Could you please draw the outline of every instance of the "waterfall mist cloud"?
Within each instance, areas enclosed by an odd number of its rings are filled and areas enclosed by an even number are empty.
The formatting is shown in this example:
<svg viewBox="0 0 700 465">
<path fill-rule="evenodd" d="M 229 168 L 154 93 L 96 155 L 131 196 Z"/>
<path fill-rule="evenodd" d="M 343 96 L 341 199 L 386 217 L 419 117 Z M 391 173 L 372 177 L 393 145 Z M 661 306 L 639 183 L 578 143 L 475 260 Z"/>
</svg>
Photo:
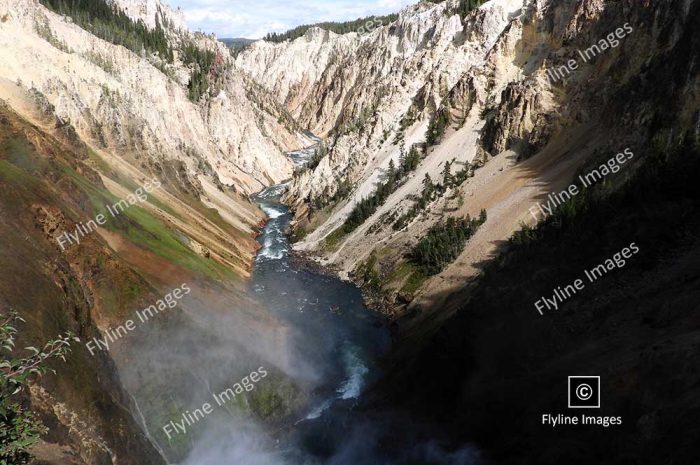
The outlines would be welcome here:
<svg viewBox="0 0 700 465">
<path fill-rule="evenodd" d="M 294 385 L 302 391 L 312 390 L 319 381 L 319 369 L 300 356 L 297 346 L 301 336 L 296 328 L 269 314 L 243 293 L 233 290 L 211 289 L 191 284 L 193 292 L 183 300 L 179 308 L 165 318 L 156 317 L 146 325 L 137 328 L 129 338 L 129 344 L 115 348 L 113 353 L 123 384 L 132 395 L 135 408 L 149 434 L 173 463 L 183 459 L 183 449 L 169 440 L 162 431 L 162 425 L 181 416 L 183 412 L 200 408 L 205 401 L 214 404 L 212 396 L 223 391 L 262 365 L 274 375 L 261 380 L 254 393 L 273 392 L 280 384 L 280 377 L 287 380 L 285 385 Z M 234 456 L 245 451 L 251 465 L 278 465 L 263 448 L 259 453 L 255 452 L 265 438 L 254 425 L 255 418 L 247 413 L 239 413 L 231 401 L 230 406 L 218 407 L 214 413 L 191 427 L 178 441 L 200 449 L 201 443 L 226 438 L 223 444 L 236 443 L 236 448 L 228 447 L 222 452 Z M 303 398 L 287 388 L 289 408 L 296 408 Z M 248 406 L 250 393 L 245 393 L 240 402 Z"/>
<path fill-rule="evenodd" d="M 191 283 L 193 293 L 183 300 L 178 312 L 139 328 L 130 350 L 116 355 L 123 381 L 134 389 L 139 389 L 147 378 L 161 374 L 171 376 L 177 372 L 181 383 L 183 374 L 192 384 L 188 386 L 173 385 L 172 391 L 181 393 L 191 391 L 180 400 L 190 399 L 195 402 L 262 365 L 270 368 L 308 388 L 313 388 L 321 375 L 319 368 L 299 354 L 299 343 L 305 339 L 296 327 L 269 314 L 256 303 L 245 296 L 221 291 L 213 292 Z"/>
<path fill-rule="evenodd" d="M 214 465 L 231 464 L 254 465 L 288 465 L 278 452 L 275 452 L 266 436 L 258 426 L 251 422 L 234 418 L 225 423 L 218 421 L 209 428 L 187 458 L 181 465 Z"/>
</svg>

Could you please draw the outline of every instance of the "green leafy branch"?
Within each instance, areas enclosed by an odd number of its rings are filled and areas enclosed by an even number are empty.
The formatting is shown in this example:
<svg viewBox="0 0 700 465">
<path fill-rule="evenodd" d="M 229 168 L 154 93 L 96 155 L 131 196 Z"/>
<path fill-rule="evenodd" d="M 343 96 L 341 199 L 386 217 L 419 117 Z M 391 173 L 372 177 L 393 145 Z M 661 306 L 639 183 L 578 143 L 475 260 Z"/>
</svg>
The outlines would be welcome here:
<svg viewBox="0 0 700 465">
<path fill-rule="evenodd" d="M 59 358 L 66 362 L 66 355 L 70 353 L 72 341 L 80 340 L 69 332 L 57 339 L 47 342 L 41 350 L 32 346 L 24 348 L 30 355 L 16 358 L 9 357 L 0 361 L 0 465 L 19 464 L 29 463 L 31 456 L 27 451 L 47 430 L 34 412 L 27 411 L 21 403 L 12 399 L 33 381 L 48 372 L 56 373 L 45 365 L 48 359 Z M 15 311 L 5 315 L 0 315 L 0 351 L 10 354 L 14 351 L 17 331 L 15 324 L 24 321 Z"/>
</svg>

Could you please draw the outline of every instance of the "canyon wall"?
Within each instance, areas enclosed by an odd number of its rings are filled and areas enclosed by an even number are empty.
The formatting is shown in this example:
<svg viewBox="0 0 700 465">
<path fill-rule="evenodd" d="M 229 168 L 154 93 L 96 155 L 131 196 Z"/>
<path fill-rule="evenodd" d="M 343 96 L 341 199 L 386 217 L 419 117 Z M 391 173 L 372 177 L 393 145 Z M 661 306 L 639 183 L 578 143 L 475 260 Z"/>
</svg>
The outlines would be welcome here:
<svg viewBox="0 0 700 465">
<path fill-rule="evenodd" d="M 383 282 L 379 298 L 391 312 L 443 307 L 447 297 L 480 272 L 479 264 L 495 256 L 497 245 L 525 225 L 533 225 L 540 219 L 529 210 L 549 193 L 564 189 L 583 167 L 610 158 L 622 150 L 642 151 L 647 127 L 663 113 L 651 104 L 652 95 L 622 103 L 619 92 L 643 77 L 648 61 L 670 49 L 682 47 L 684 25 L 668 15 L 678 5 L 657 5 L 645 2 L 491 0 L 460 17 L 459 2 L 421 3 L 404 9 L 396 22 L 364 34 L 335 35 L 314 29 L 295 41 L 278 44 L 256 43 L 240 55 L 235 64 L 273 91 L 302 124 L 326 137 L 323 156 L 309 169 L 295 174 L 287 200 L 296 210 L 297 249 L 310 252 L 360 283 Z M 405 256 L 428 230 L 448 216 L 477 218 L 484 209 L 489 216 L 457 259 L 434 277 L 416 272 Z M 396 167 L 414 146 L 422 156 L 420 162 L 356 229 L 343 228 L 349 216 L 386 181 L 392 161 Z M 696 95 L 692 94 L 672 117 L 685 129 L 697 125 Z M 607 105 L 628 105 L 622 120 L 601 119 Z M 426 174 L 440 190 L 421 204 L 418 200 L 425 194 Z M 264 65 L 274 61 L 299 70 L 290 75 L 273 66 L 263 74 Z M 683 92 L 692 92 L 695 77 L 687 74 L 680 85 Z M 312 66 L 305 70 L 296 65 L 307 55 Z M 450 162 L 450 183 L 445 181 L 445 163 Z M 688 4 L 680 10 L 689 15 Z"/>
<path fill-rule="evenodd" d="M 4 65 L 0 77 L 32 89 L 43 95 L 60 119 L 73 125 L 79 134 L 99 147 L 137 158 L 138 164 L 148 170 L 159 170 L 163 163 L 182 162 L 186 176 L 196 184 L 198 176 L 209 176 L 219 183 L 250 193 L 291 176 L 291 165 L 282 152 L 305 144 L 304 137 L 297 134 L 290 119 L 285 121 L 285 111 L 228 64 L 232 58 L 227 48 L 213 38 L 182 29 L 181 21 L 169 19 L 174 15 L 161 15 L 164 6 L 148 6 L 155 2 L 130 2 L 128 11 L 138 12 L 138 18 L 151 25 L 160 16 L 170 44 L 175 47 L 191 42 L 201 48 L 214 52 L 221 63 L 217 71 L 223 74 L 218 94 L 198 102 L 188 99 L 187 86 L 190 75 L 189 67 L 176 57 L 172 65 L 155 56 L 140 55 L 101 39 L 80 28 L 67 18 L 53 13 L 34 0 L 0 2 L 0 48 Z M 145 7 L 142 12 L 135 5 Z"/>
<path fill-rule="evenodd" d="M 314 33 L 290 43 L 254 45 L 236 63 L 281 94 L 280 101 L 327 139 L 322 158 L 295 176 L 288 199 L 296 210 L 298 249 L 306 250 L 378 294 L 398 321 L 395 349 L 385 362 L 387 373 L 357 410 L 362 420 L 339 440 L 359 435 L 365 447 L 353 457 L 359 464 L 385 453 L 424 462 L 460 463 L 478 459 L 486 463 L 552 464 L 696 462 L 700 456 L 698 445 L 684 438 L 697 436 L 698 372 L 692 365 L 699 352 L 698 321 L 698 192 L 700 132 L 700 48 L 695 25 L 700 21 L 700 1 L 669 2 L 584 0 L 507 2 L 492 0 L 460 21 L 450 10 L 450 2 L 405 8 L 397 22 L 362 37 Z M 459 257 L 441 272 L 418 280 L 406 255 L 431 227 L 450 216 L 477 216 L 483 208 L 488 216 Z M 401 42 L 406 25 L 417 21 L 430 33 L 416 41 L 419 58 L 410 71 L 430 70 L 421 82 L 406 81 L 415 91 L 392 111 L 392 81 L 371 65 L 393 40 Z M 619 426 L 554 427 L 542 421 L 545 413 L 575 416 L 567 407 L 567 376 L 582 373 L 601 376 L 601 408 L 591 415 L 620 415 Z M 398 167 L 402 141 L 425 154 L 416 170 L 352 231 L 342 229 L 353 210 L 389 179 L 391 158 Z M 318 49 L 327 71 L 314 69 L 292 82 L 274 73 L 262 77 L 255 68 L 269 53 L 292 63 L 306 48 L 311 55 Z M 409 222 L 392 227 L 423 194 L 425 173 L 439 183 L 447 160 L 455 171 L 468 166 L 467 178 L 433 198 Z M 472 67 L 431 59 L 430 50 L 436 46 L 438 57 L 466 55 L 471 40 L 488 47 Z M 603 277 L 592 281 L 584 274 L 632 244 L 640 249 L 639 255 L 610 267 Z M 628 161 L 584 187 L 579 177 L 615 165 L 626 150 Z M 424 441 L 450 451 L 444 461 L 419 450 Z M 569 203 L 551 199 L 574 184 L 580 191 Z M 580 277 L 586 288 L 563 296 L 561 289 Z M 539 313 L 535 304 L 546 296 L 558 304 Z M 322 56 L 328 50 L 342 51 L 331 60 Z M 477 28 L 480 22 L 497 27 L 489 32 Z M 380 36 L 387 37 L 373 47 L 362 47 Z M 456 30 L 444 26 L 452 21 L 464 25 Z"/>
<path fill-rule="evenodd" d="M 32 450 L 39 464 L 162 464 L 167 462 L 149 432 L 166 402 L 172 408 L 172 397 L 162 396 L 163 405 L 138 405 L 144 398 L 155 404 L 153 392 L 166 391 L 165 380 L 191 388 L 190 372 L 178 362 L 156 364 L 156 354 L 180 325 L 193 325 L 181 308 L 110 351 L 90 352 L 85 343 L 106 333 L 183 283 L 203 285 L 201 302 L 189 303 L 195 316 L 199 307 L 230 316 L 232 305 L 239 325 L 274 325 L 254 315 L 252 303 L 245 296 L 245 284 L 259 245 L 255 240 L 265 216 L 247 196 L 291 177 L 292 165 L 283 152 L 311 144 L 287 110 L 250 77 L 233 68 L 231 51 L 212 37 L 187 31 L 180 13 L 155 0 L 121 0 L 110 3 L 150 30 L 162 30 L 173 59 L 115 44 L 125 38 L 104 33 L 110 25 L 101 24 L 103 39 L 81 27 L 78 20 L 55 13 L 36 0 L 0 0 L 0 209 L 3 215 L 0 314 L 16 311 L 26 322 L 18 325 L 18 345 L 39 347 L 69 330 L 81 338 L 64 362 L 50 363 L 56 374 L 48 373 L 23 394 L 20 401 L 37 413 L 50 430 Z M 195 48 L 214 57 L 209 70 L 187 61 L 185 54 Z M 124 208 L 125 202 L 155 178 L 161 186 Z M 191 92 L 196 75 L 207 77 L 209 88 Z M 86 233 L 84 228 L 100 214 L 107 220 Z M 106 210 L 120 202 L 124 211 Z M 185 454 L 188 445 L 179 444 L 178 453 Z M 160 335 L 155 347 L 147 345 Z M 211 344 L 210 333 L 201 337 Z"/>
</svg>

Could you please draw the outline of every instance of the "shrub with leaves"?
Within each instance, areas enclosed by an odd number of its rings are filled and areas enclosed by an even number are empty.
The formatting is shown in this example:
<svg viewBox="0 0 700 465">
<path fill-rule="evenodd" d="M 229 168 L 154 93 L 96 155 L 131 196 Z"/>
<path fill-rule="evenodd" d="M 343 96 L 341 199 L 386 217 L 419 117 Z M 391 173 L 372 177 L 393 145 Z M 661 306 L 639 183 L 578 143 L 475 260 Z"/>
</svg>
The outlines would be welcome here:
<svg viewBox="0 0 700 465">
<path fill-rule="evenodd" d="M 59 358 L 65 361 L 65 357 L 70 351 L 70 342 L 79 340 L 69 333 L 47 343 L 41 350 L 34 347 L 25 347 L 26 357 L 15 357 L 11 354 L 15 351 L 16 323 L 25 321 L 15 313 L 0 316 L 0 350 L 4 353 L 0 365 L 0 465 L 28 464 L 31 456 L 27 451 L 47 430 L 35 413 L 27 410 L 21 398 L 22 393 L 32 381 L 50 371 L 56 373 L 47 367 L 46 360 L 53 358 Z"/>
</svg>

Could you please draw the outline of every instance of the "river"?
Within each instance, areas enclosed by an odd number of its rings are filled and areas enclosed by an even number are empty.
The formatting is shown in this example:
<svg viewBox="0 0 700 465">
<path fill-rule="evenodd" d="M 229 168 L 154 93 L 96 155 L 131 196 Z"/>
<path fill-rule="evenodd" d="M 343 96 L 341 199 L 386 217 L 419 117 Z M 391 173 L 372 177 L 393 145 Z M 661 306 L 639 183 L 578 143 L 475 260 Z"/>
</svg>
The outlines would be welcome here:
<svg viewBox="0 0 700 465">
<path fill-rule="evenodd" d="M 250 290 L 267 311 L 294 329 L 296 333 L 293 358 L 303 360 L 315 370 L 319 381 L 309 396 L 307 409 L 295 419 L 290 419 L 290 426 L 279 440 L 279 452 L 291 463 L 314 463 L 320 460 L 319 450 L 325 450 L 321 443 L 328 432 L 324 430 L 337 412 L 347 410 L 359 399 L 365 387 L 379 375 L 376 361 L 389 349 L 390 335 L 382 317 L 364 306 L 361 292 L 356 286 L 330 275 L 311 270 L 292 258 L 287 233 L 292 216 L 288 208 L 279 201 L 287 186 L 283 184 L 271 187 L 256 195 L 254 199 L 269 218 L 259 239 L 262 247 L 257 256 L 250 284 Z M 299 167 L 313 151 L 291 157 Z"/>
<path fill-rule="evenodd" d="M 258 254 L 250 285 L 257 298 L 267 310 L 296 329 L 301 336 L 297 342 L 295 356 L 301 357 L 316 367 L 326 381 L 323 388 L 319 390 L 318 403 L 310 409 L 308 419 L 318 417 L 326 406 L 335 399 L 353 399 L 359 396 L 363 388 L 376 374 L 376 359 L 388 349 L 390 339 L 386 328 L 380 316 L 364 307 L 361 291 L 356 286 L 327 274 L 323 274 L 300 266 L 298 261 L 290 259 L 290 247 L 286 233 L 292 216 L 287 207 L 279 202 L 280 195 L 284 192 L 285 185 L 271 187 L 254 198 L 269 218 L 260 240 L 262 247 Z"/>
</svg>

